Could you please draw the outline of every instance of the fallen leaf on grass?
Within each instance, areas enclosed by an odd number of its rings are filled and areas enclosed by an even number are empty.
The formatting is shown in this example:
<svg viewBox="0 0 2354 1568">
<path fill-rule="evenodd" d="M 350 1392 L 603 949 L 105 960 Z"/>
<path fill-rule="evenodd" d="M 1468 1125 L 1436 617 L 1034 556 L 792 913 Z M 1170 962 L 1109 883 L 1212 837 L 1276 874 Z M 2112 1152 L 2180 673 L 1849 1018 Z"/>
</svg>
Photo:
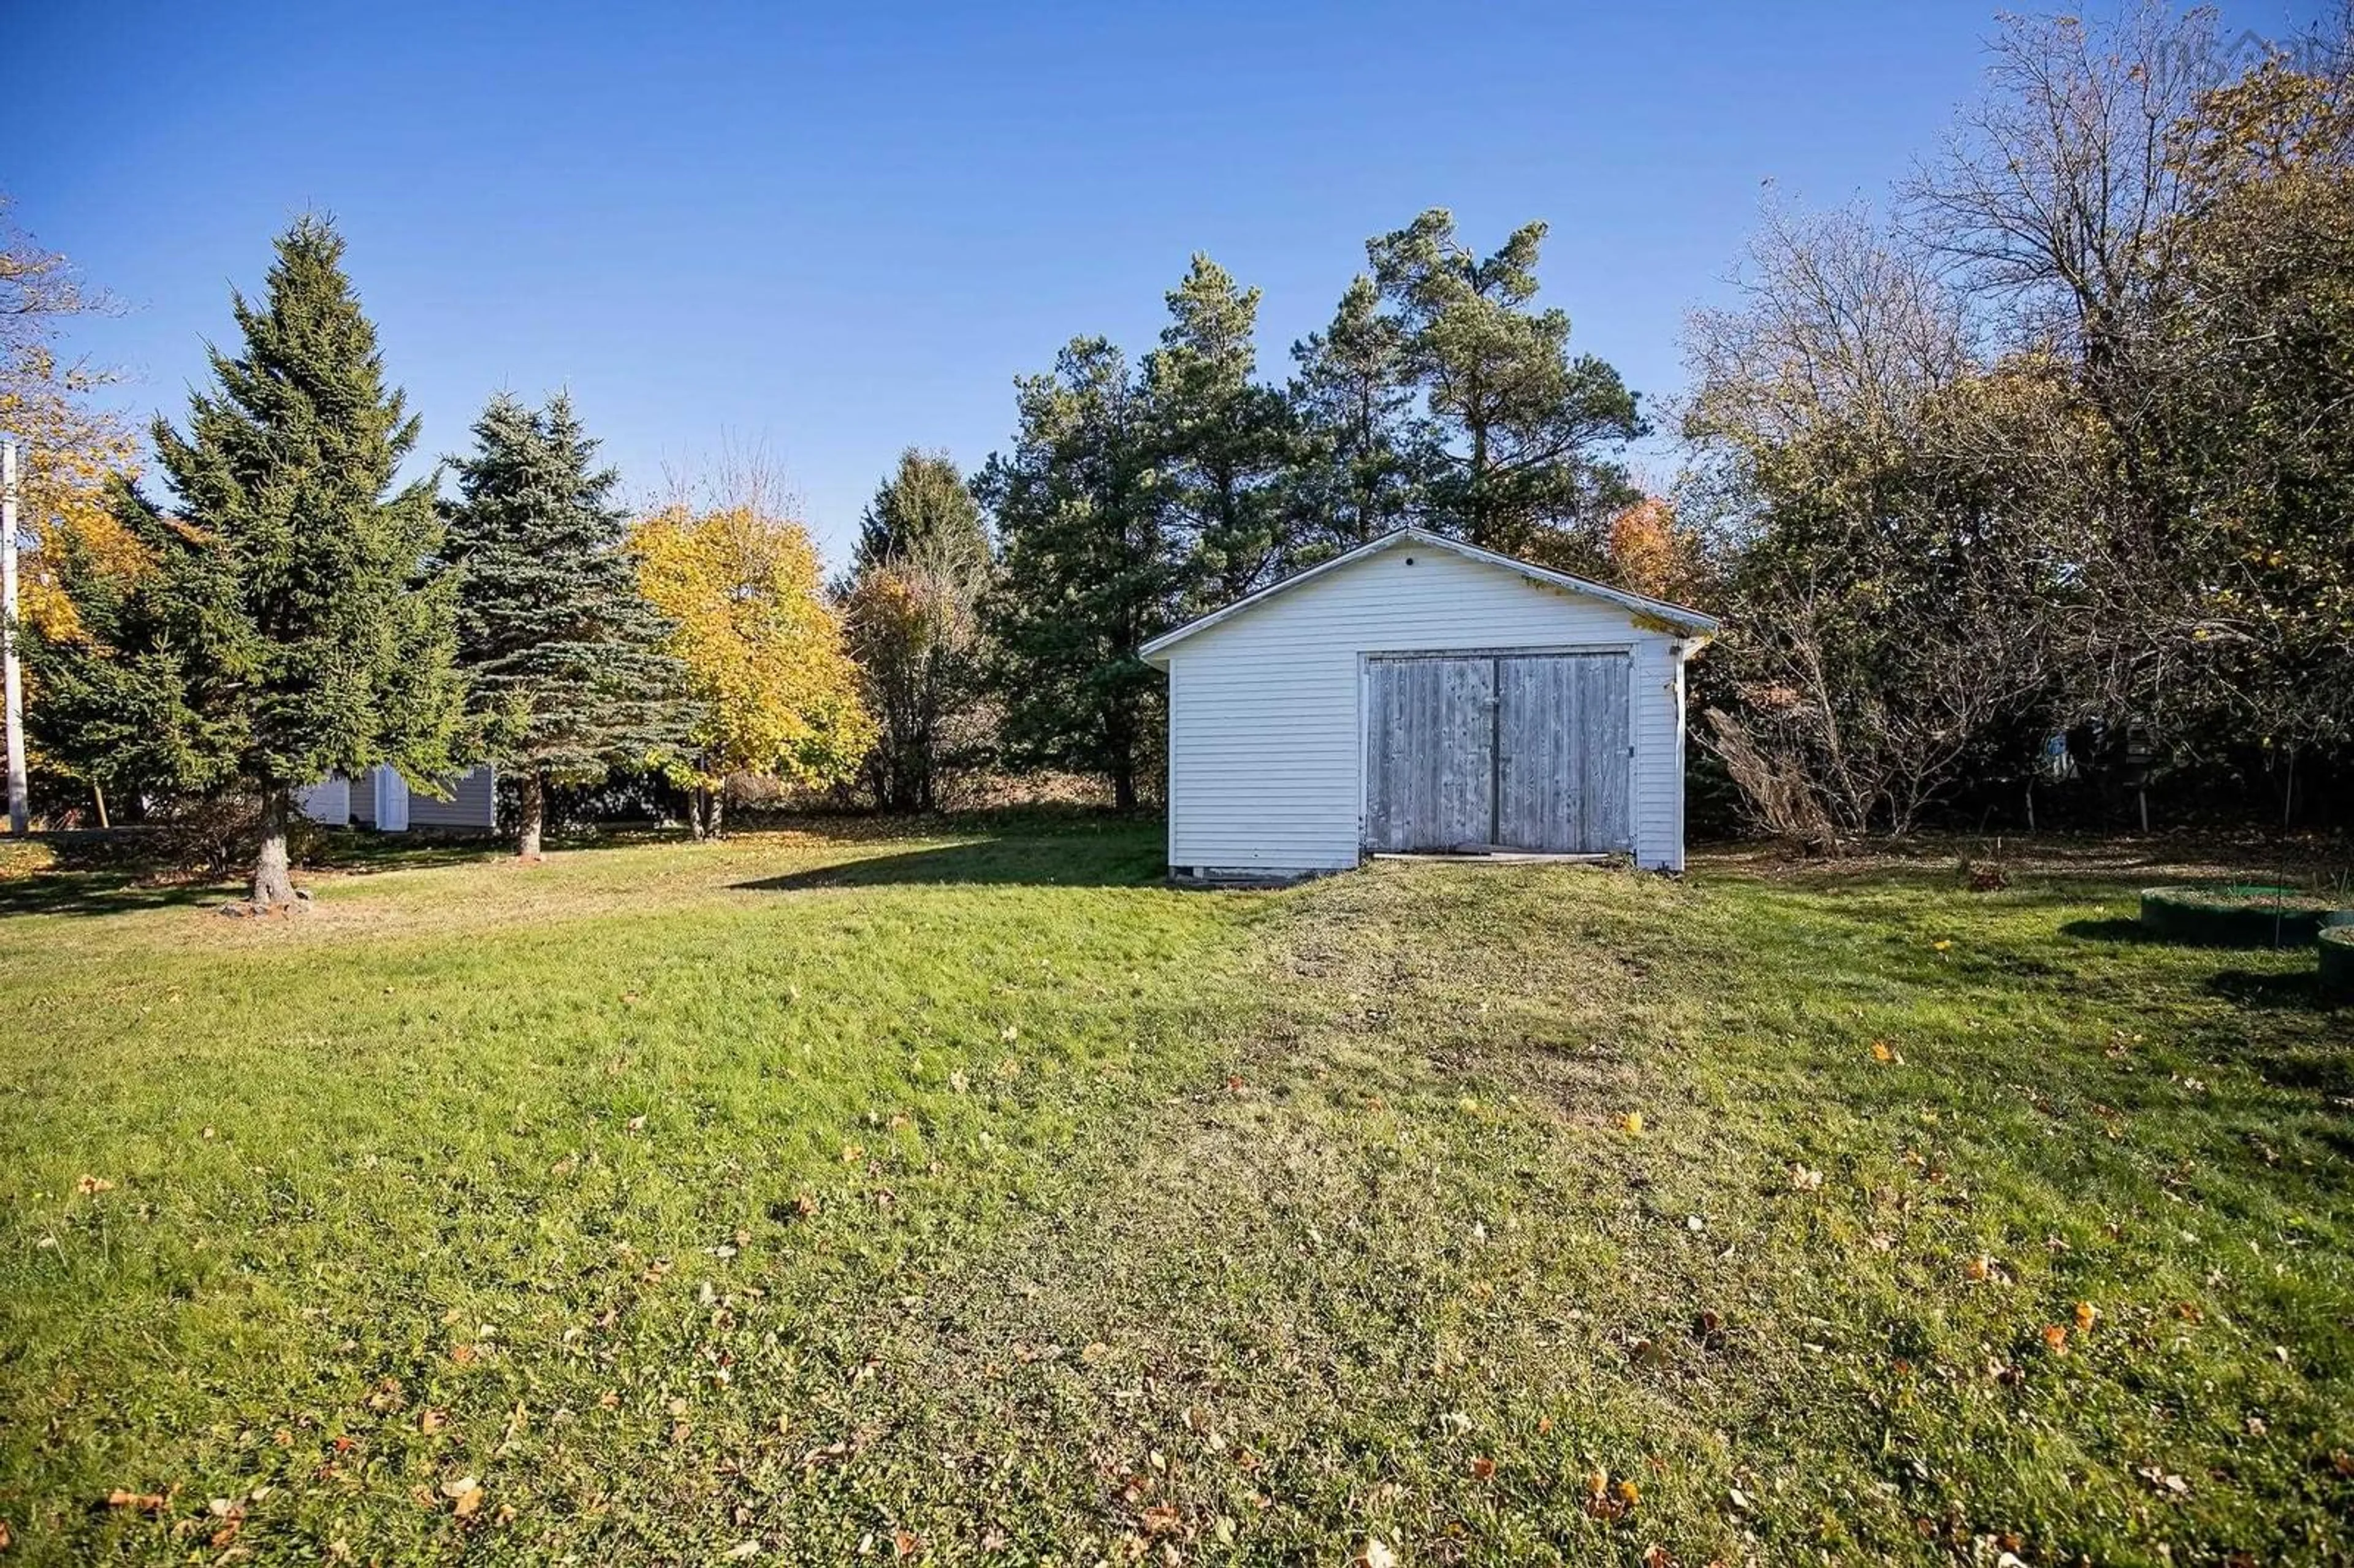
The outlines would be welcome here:
<svg viewBox="0 0 2354 1568">
<path fill-rule="evenodd" d="M 1469 1463 L 1469 1472 L 1473 1478 L 1483 1481 L 1492 1478 L 1497 1466 L 1492 1458 L 1482 1456 L 1473 1457 Z"/>
<path fill-rule="evenodd" d="M 84 1173 L 76 1182 L 76 1191 L 83 1195 L 90 1195 L 112 1190 L 115 1184 L 111 1181 Z"/>
<path fill-rule="evenodd" d="M 1822 1171 L 1794 1162 L 1788 1169 L 1790 1185 L 1795 1192 L 1812 1192 L 1819 1190 L 1823 1181 Z"/>
<path fill-rule="evenodd" d="M 919 1550 L 921 1542 L 917 1535 L 905 1530 L 895 1531 L 893 1539 L 895 1558 L 903 1559 L 913 1555 Z"/>
<path fill-rule="evenodd" d="M 1632 1481 L 1621 1479 L 1614 1483 L 1606 1472 L 1597 1471 L 1587 1478 L 1584 1510 L 1590 1516 L 1599 1520 L 1613 1520 L 1622 1518 L 1631 1510 L 1640 1494 Z"/>
<path fill-rule="evenodd" d="M 642 1131 L 646 1127 L 648 1118 L 645 1114 L 641 1114 L 628 1119 L 625 1125 L 627 1132 L 635 1133 Z"/>
<path fill-rule="evenodd" d="M 1620 1125 L 1623 1130 L 1631 1135 L 1640 1135 L 1644 1129 L 1644 1120 L 1641 1111 L 1628 1111 L 1622 1116 Z"/>
<path fill-rule="evenodd" d="M 1140 1510 L 1138 1522 L 1148 1535 L 1175 1534 L 1182 1529 L 1182 1518 L 1180 1509 L 1175 1504 L 1161 1503 L 1149 1506 Z"/>
<path fill-rule="evenodd" d="M 2188 1494 L 2190 1489 L 2189 1482 L 2181 1475 L 2166 1472 L 2158 1467 L 2137 1467 L 2136 1473 L 2150 1484 L 2153 1489 L 2166 1494 L 2179 1496 Z"/>
<path fill-rule="evenodd" d="M 1901 1055 L 1884 1041 L 1874 1041 L 1871 1047 L 1871 1054 L 1875 1061 L 1884 1064 L 1901 1064 Z"/>
<path fill-rule="evenodd" d="M 441 1489 L 442 1494 L 452 1501 L 454 1514 L 461 1518 L 469 1518 L 478 1512 L 485 1499 L 486 1491 L 477 1478 L 467 1476 L 443 1483 Z"/>
<path fill-rule="evenodd" d="M 106 1500 L 108 1508 L 128 1509 L 150 1512 L 160 1512 L 167 1504 L 167 1498 L 163 1494 L 136 1492 L 118 1488 L 110 1493 Z"/>
<path fill-rule="evenodd" d="M 757 1557 L 762 1550 L 758 1540 L 748 1540 L 730 1548 L 722 1555 L 728 1561 L 743 1561 Z"/>
<path fill-rule="evenodd" d="M 2098 1310 L 2090 1301 L 2080 1301 L 2074 1306 L 2073 1316 L 2077 1329 L 2083 1332 L 2090 1332 L 2101 1316 Z"/>
<path fill-rule="evenodd" d="M 2064 1356 L 2068 1354 L 2069 1330 L 2060 1325 L 2047 1325 L 2041 1331 L 2041 1338 L 2050 1352 L 2055 1356 Z"/>
<path fill-rule="evenodd" d="M 419 1415 L 419 1428 L 421 1433 L 429 1435 L 440 1432 L 449 1425 L 449 1418 L 445 1411 L 428 1409 Z"/>
<path fill-rule="evenodd" d="M 1394 1551 L 1378 1538 L 1368 1536 L 1361 1549 L 1352 1560 L 1352 1568 L 1396 1568 L 1397 1559 Z"/>
</svg>

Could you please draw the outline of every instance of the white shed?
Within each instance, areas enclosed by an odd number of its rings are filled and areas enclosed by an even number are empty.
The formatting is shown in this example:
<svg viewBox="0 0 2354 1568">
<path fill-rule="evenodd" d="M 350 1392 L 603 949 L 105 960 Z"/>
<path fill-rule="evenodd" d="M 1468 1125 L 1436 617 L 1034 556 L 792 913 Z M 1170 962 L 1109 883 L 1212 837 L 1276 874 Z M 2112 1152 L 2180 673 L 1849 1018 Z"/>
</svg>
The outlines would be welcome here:
<svg viewBox="0 0 2354 1568">
<path fill-rule="evenodd" d="M 1140 653 L 1170 675 L 1169 861 L 1173 874 L 1194 877 L 1285 876 L 1348 868 L 1378 853 L 1628 853 L 1644 868 L 1682 868 L 1686 662 L 1718 628 L 1714 619 L 1412 528 L 1387 535 L 1152 640 Z"/>
<path fill-rule="evenodd" d="M 413 826 L 486 831 L 497 827 L 495 770 L 486 763 L 440 780 L 439 795 L 411 790 L 396 768 L 379 764 L 353 779 L 335 773 L 301 792 L 297 804 L 306 816 L 332 826 L 361 825 L 381 832 L 406 832 Z"/>
</svg>

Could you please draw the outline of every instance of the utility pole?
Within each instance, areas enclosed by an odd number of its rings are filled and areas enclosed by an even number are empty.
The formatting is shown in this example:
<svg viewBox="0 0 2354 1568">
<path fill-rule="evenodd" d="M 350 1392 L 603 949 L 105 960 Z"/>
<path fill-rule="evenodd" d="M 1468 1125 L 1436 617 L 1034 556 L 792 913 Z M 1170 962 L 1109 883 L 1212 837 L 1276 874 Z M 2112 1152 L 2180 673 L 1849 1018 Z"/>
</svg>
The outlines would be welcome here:
<svg viewBox="0 0 2354 1568">
<path fill-rule="evenodd" d="M 29 832 L 27 768 L 23 732 L 22 684 L 17 645 L 19 595 L 17 546 L 18 478 L 16 444 L 13 439 L 0 439 L 0 662 L 5 662 L 5 713 L 8 814 L 11 835 L 21 838 Z"/>
</svg>

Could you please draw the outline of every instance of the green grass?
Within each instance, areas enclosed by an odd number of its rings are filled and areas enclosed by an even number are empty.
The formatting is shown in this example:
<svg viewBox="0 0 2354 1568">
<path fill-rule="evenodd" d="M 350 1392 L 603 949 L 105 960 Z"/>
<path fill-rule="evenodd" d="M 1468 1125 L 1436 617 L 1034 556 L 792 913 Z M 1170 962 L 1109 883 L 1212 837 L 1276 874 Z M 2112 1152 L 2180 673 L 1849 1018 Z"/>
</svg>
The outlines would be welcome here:
<svg viewBox="0 0 2354 1568">
<path fill-rule="evenodd" d="M 2354 1562 L 2354 1015 L 2317 1005 L 2309 953 L 2217 953 L 2136 938 L 2137 868 L 2054 870 L 1981 895 L 1917 865 L 1777 875 L 1724 858 L 1681 884 L 1583 869 L 1392 864 L 1274 895 L 1163 891 L 1156 829 L 1014 821 L 937 839 L 786 834 L 581 851 L 534 868 L 456 855 L 326 877 L 304 918 L 243 923 L 85 871 L 8 884 L 0 941 L 0 1498 L 13 1560 L 714 1561 L 737 1549 L 776 1560 L 1342 1562 L 1373 1537 L 1409 1563 L 1854 1561 Z"/>
</svg>

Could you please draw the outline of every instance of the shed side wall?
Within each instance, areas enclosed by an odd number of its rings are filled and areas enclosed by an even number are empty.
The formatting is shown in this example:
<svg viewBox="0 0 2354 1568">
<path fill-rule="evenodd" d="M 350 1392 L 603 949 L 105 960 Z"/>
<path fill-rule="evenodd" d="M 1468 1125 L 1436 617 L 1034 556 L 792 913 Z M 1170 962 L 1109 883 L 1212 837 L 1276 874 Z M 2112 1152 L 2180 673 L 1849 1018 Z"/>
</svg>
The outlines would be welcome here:
<svg viewBox="0 0 2354 1568">
<path fill-rule="evenodd" d="M 1360 860 L 1362 791 L 1360 665 L 1365 653 L 1426 651 L 1615 647 L 1631 651 L 1634 842 L 1641 865 L 1681 868 L 1681 705 L 1675 636 L 1643 628 L 1622 608 L 1445 552 L 1396 547 L 1341 568 L 1187 640 L 1171 650 L 1170 864 L 1181 870 L 1288 873 L 1349 868 Z"/>
</svg>

